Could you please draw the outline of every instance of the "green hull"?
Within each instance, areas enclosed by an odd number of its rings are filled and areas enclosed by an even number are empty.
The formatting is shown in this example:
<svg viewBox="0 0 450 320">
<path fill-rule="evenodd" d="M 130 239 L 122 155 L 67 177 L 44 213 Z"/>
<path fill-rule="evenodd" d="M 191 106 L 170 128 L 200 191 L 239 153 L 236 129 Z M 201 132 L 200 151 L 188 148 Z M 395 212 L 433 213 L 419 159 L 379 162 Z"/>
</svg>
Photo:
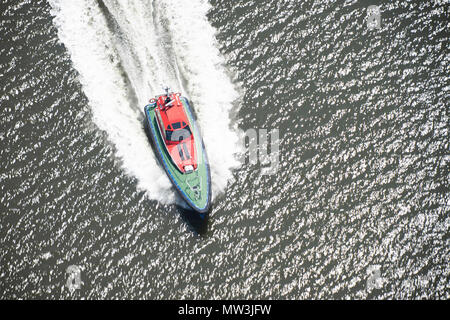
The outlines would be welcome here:
<svg viewBox="0 0 450 320">
<path fill-rule="evenodd" d="M 148 133 L 152 140 L 158 158 L 172 183 L 180 195 L 189 205 L 192 209 L 200 213 L 205 213 L 209 211 L 211 199 L 211 182 L 209 165 L 204 145 L 187 99 L 183 97 L 179 97 L 182 103 L 188 117 L 192 130 L 196 146 L 198 166 L 195 171 L 188 173 L 183 173 L 179 171 L 177 167 L 172 161 L 168 153 L 158 127 L 155 113 L 156 103 L 148 105 L 144 108 L 146 117 L 145 125 Z"/>
</svg>

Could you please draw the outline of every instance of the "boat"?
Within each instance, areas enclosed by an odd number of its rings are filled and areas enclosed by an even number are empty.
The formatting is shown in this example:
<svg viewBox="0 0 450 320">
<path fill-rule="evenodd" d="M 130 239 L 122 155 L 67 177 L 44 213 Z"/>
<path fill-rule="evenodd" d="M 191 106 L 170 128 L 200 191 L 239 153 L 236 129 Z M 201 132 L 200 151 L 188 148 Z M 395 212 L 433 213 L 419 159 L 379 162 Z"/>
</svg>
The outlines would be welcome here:
<svg viewBox="0 0 450 320">
<path fill-rule="evenodd" d="M 169 92 L 169 88 L 165 88 L 165 93 L 150 100 L 144 108 L 145 117 L 144 126 L 147 133 L 150 138 L 159 161 L 173 185 L 185 202 L 195 211 L 201 214 L 209 212 L 211 205 L 211 181 L 209 164 L 204 144 L 187 98 L 178 93 Z"/>
</svg>

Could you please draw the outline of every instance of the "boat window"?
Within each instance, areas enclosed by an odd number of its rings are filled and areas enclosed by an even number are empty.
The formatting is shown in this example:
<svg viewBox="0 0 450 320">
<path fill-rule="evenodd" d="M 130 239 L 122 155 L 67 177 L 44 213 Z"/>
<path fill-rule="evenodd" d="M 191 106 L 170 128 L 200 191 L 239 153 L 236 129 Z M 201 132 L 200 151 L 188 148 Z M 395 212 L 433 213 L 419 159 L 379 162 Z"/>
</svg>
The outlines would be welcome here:
<svg viewBox="0 0 450 320">
<path fill-rule="evenodd" d="M 179 122 L 175 122 L 177 123 L 172 123 L 172 128 L 175 129 L 180 129 L 181 127 L 181 123 Z"/>
<path fill-rule="evenodd" d="M 173 141 L 171 140 L 173 131 L 171 130 L 166 130 L 166 139 L 169 141 Z"/>
<path fill-rule="evenodd" d="M 183 120 L 182 125 L 183 127 L 187 125 L 186 124 Z"/>
</svg>

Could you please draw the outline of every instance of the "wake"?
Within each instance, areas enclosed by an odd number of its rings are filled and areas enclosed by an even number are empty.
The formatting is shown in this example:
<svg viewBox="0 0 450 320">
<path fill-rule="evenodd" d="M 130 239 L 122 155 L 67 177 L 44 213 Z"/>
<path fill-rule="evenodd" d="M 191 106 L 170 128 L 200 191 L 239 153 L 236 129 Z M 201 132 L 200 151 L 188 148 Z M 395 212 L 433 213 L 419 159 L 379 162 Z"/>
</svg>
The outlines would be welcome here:
<svg viewBox="0 0 450 320">
<path fill-rule="evenodd" d="M 116 146 L 116 153 L 125 172 L 137 179 L 139 189 L 146 191 L 148 197 L 167 204 L 176 202 L 177 198 L 166 175 L 158 164 L 142 126 L 144 106 L 150 98 L 162 92 L 162 86 L 167 85 L 175 91 L 180 91 L 189 97 L 196 112 L 210 162 L 213 196 L 223 192 L 232 176 L 232 170 L 240 165 L 236 155 L 236 146 L 240 144 L 237 129 L 231 127 L 230 112 L 239 97 L 237 90 L 223 68 L 223 60 L 215 44 L 214 30 L 205 17 L 210 6 L 204 1 L 198 0 L 185 1 L 169 0 L 146 2 L 135 0 L 122 1 L 112 0 L 86 0 L 80 1 L 50 0 L 54 22 L 58 29 L 58 36 L 68 49 L 74 66 L 80 74 L 80 82 L 92 108 L 93 120 L 97 126 L 108 134 L 108 139 Z"/>
</svg>

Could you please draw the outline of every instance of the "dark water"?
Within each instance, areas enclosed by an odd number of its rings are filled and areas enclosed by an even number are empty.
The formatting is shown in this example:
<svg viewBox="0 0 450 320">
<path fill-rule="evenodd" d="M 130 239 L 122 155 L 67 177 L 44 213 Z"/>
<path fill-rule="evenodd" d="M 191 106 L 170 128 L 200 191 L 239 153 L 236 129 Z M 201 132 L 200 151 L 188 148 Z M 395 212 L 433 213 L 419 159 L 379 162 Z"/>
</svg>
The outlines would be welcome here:
<svg viewBox="0 0 450 320">
<path fill-rule="evenodd" d="M 2 1 L 0 5 L 0 298 L 88 299 L 235 298 L 267 299 L 430 298 L 449 299 L 449 92 L 448 7 L 443 1 L 347 2 L 340 4 L 317 1 L 211 1 L 207 19 L 216 31 L 217 42 L 232 84 L 242 95 L 228 114 L 240 129 L 280 129 L 280 163 L 275 175 L 260 175 L 261 165 L 244 164 L 232 171 L 232 178 L 215 173 L 223 187 L 218 186 L 208 224 L 194 222 L 176 202 L 173 191 L 165 192 L 164 175 L 157 171 L 148 187 L 130 166 L 129 158 L 109 127 L 104 129 L 98 119 L 98 107 L 92 95 L 92 85 L 76 57 L 76 45 L 60 39 L 63 22 L 55 22 L 50 9 L 67 4 L 54 0 L 52 6 L 45 1 Z M 191 96 L 208 85 L 195 77 L 194 53 L 183 56 L 177 53 L 177 34 L 170 33 L 170 26 L 149 15 L 138 15 L 134 18 L 153 19 L 156 30 L 163 30 L 171 43 L 166 55 L 180 62 L 180 73 L 168 67 L 164 70 L 185 85 Z M 141 49 L 129 56 L 144 55 L 133 60 L 121 54 L 110 62 L 119 66 L 124 80 L 114 84 L 124 89 L 130 104 L 147 100 L 136 86 L 137 79 L 149 82 L 148 88 L 157 89 L 159 85 L 135 70 L 148 70 L 142 60 L 151 53 Z M 121 20 L 120 10 L 140 8 L 140 2 L 88 1 L 86 6 L 105 15 L 112 33 L 121 36 L 105 39 L 106 47 L 120 51 L 122 45 L 134 39 Z M 378 3 L 381 11 L 381 28 L 369 30 L 366 23 L 367 6 Z M 77 265 L 81 271 L 81 288 L 72 292 L 66 286 L 68 266 Z M 171 5 L 174 1 L 142 1 L 151 12 Z M 200 123 L 220 110 L 204 108 L 197 102 Z M 115 120 L 126 122 L 128 113 L 118 107 Z M 94 33 L 100 33 L 91 16 L 87 20 Z M 122 136 L 141 139 L 134 131 L 127 130 Z M 217 157 L 210 138 L 208 152 Z M 224 147 L 223 159 L 234 157 Z M 217 88 L 218 96 L 226 89 Z"/>
</svg>

